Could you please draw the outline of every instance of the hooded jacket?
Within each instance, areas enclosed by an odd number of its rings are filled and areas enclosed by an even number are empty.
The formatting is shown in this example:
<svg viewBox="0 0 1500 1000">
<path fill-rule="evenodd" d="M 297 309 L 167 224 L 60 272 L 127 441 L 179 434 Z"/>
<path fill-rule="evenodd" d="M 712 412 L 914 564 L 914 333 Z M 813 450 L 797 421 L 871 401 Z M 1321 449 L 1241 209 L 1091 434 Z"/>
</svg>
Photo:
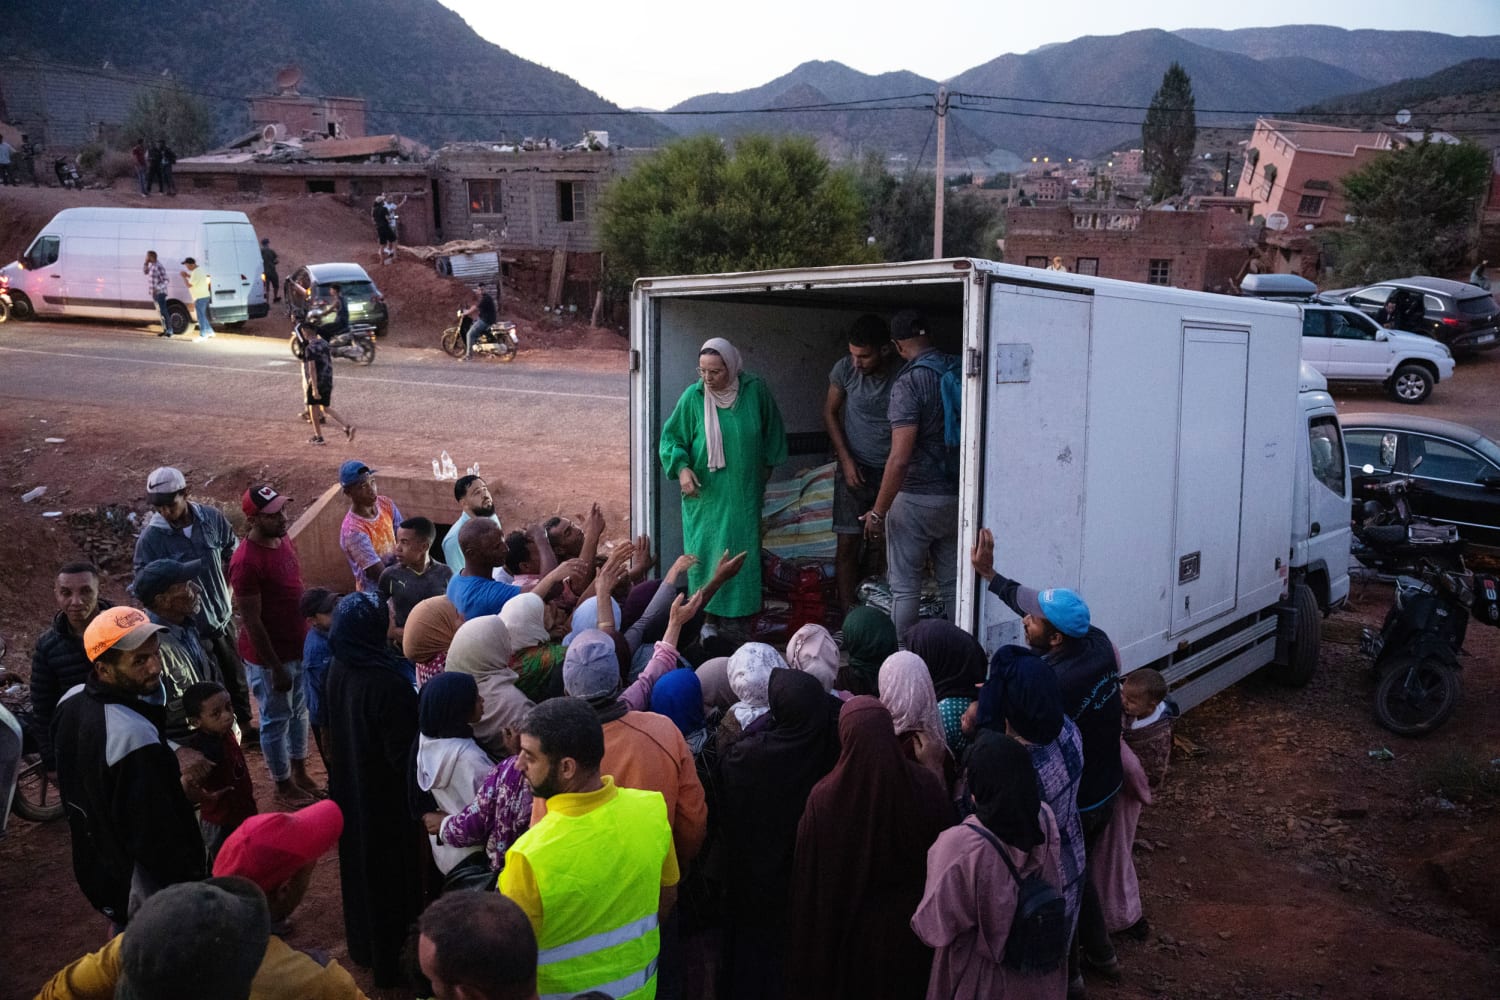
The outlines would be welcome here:
<svg viewBox="0 0 1500 1000">
<path fill-rule="evenodd" d="M 51 628 L 38 637 L 33 651 L 29 684 L 34 716 L 39 724 L 37 728 L 42 756 L 50 768 L 55 765 L 50 730 L 56 708 L 63 694 L 78 685 L 83 684 L 92 673 L 93 665 L 86 655 L 81 634 L 73 629 L 64 613 L 58 612 L 54 617 Z M 99 612 L 112 607 L 113 603 L 100 598 L 97 605 Z"/>
<path fill-rule="evenodd" d="M 184 562 L 203 560 L 197 581 L 202 588 L 202 603 L 198 619 L 204 633 L 222 634 L 231 621 L 231 597 L 226 572 L 239 540 L 228 520 L 217 508 L 210 505 L 188 501 L 194 517 L 189 532 L 174 527 L 159 513 L 151 513 L 138 537 L 133 556 L 134 572 L 139 573 L 146 564 L 157 559 L 171 559 Z"/>
<path fill-rule="evenodd" d="M 495 763 L 473 739 L 460 737 L 432 738 L 422 735 L 418 740 L 416 763 L 416 781 L 421 790 L 432 794 L 442 812 L 451 815 L 461 812 L 472 802 Z M 447 874 L 475 849 L 442 845 L 436 836 L 429 835 L 434 861 L 443 874 Z"/>
</svg>

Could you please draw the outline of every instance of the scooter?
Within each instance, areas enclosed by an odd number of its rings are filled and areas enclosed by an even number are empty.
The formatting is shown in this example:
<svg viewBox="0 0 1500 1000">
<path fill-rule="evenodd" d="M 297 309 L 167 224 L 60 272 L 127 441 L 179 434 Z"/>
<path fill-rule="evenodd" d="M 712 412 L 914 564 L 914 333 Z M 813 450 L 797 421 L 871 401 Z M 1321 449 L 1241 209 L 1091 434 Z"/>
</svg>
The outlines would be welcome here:
<svg viewBox="0 0 1500 1000">
<path fill-rule="evenodd" d="M 376 354 L 375 327 L 371 324 L 352 324 L 344 331 L 329 338 L 320 323 L 326 312 L 320 309 L 313 309 L 295 318 L 293 331 L 288 339 L 291 352 L 299 361 L 304 360 L 301 346 L 303 331 L 314 333 L 329 343 L 331 356 L 349 360 L 360 366 L 367 366 L 373 363 Z"/>
<path fill-rule="evenodd" d="M 12 811 L 21 818 L 37 822 L 46 822 L 62 817 L 65 809 L 58 786 L 49 775 L 40 755 L 40 747 L 36 733 L 37 725 L 30 712 L 28 696 L 5 696 L 14 708 L 0 701 L 0 836 L 4 835 L 7 820 Z M 0 637 L 0 660 L 5 656 L 5 641 Z"/>
<path fill-rule="evenodd" d="M 81 189 L 82 185 L 81 176 L 76 166 L 65 157 L 59 157 L 54 160 L 54 171 L 61 187 L 68 189 Z"/>
<path fill-rule="evenodd" d="M 1378 500 L 1367 501 L 1353 530 L 1364 552 L 1356 557 L 1381 573 L 1395 573 L 1394 600 L 1379 630 L 1363 629 L 1359 649 L 1369 659 L 1377 677 L 1374 713 L 1380 725 L 1402 736 L 1421 736 L 1432 732 L 1451 716 L 1461 695 L 1459 659 L 1471 615 L 1475 621 L 1500 628 L 1500 584 L 1494 576 L 1472 574 L 1463 563 L 1463 545 L 1455 528 L 1412 517 L 1404 497 L 1410 478 L 1403 477 L 1366 487 L 1391 499 L 1384 509 Z"/>
<path fill-rule="evenodd" d="M 474 344 L 473 353 L 494 355 L 504 362 L 512 361 L 516 355 L 519 343 L 515 323 L 506 321 L 498 321 L 481 334 Z M 456 313 L 456 324 L 444 330 L 441 339 L 441 346 L 446 353 L 455 358 L 462 358 L 467 351 L 466 334 L 472 322 L 462 309 Z"/>
</svg>

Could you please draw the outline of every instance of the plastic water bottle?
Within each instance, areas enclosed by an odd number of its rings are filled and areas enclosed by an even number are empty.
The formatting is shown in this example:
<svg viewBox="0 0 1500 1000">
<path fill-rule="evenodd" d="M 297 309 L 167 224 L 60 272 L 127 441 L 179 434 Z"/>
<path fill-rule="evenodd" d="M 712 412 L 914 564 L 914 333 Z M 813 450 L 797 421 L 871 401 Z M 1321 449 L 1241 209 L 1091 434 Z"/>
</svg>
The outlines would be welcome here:
<svg viewBox="0 0 1500 1000">
<path fill-rule="evenodd" d="M 457 479 L 457 472 L 455 464 L 447 451 L 443 450 L 440 455 L 444 476 L 447 479 Z"/>
<path fill-rule="evenodd" d="M 467 468 L 467 474 L 477 476 L 479 475 L 479 463 L 475 462 Z"/>
<path fill-rule="evenodd" d="M 438 458 L 434 458 L 432 461 L 432 468 L 435 479 L 441 480 L 444 478 L 442 469 Z"/>
</svg>

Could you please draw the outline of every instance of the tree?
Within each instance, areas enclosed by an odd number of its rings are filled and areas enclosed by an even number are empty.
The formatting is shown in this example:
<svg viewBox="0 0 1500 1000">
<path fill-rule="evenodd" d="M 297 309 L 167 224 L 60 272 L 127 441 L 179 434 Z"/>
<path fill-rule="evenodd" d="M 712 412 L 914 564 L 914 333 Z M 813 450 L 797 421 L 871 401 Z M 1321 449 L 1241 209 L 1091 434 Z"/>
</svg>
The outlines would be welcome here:
<svg viewBox="0 0 1500 1000">
<path fill-rule="evenodd" d="M 857 187 L 866 206 L 869 231 L 881 260 L 892 261 L 919 260 L 931 258 L 935 201 L 934 174 L 911 171 L 899 176 L 887 172 L 878 154 L 870 154 L 859 166 L 856 176 Z M 1004 213 L 994 200 L 971 189 L 949 189 L 945 195 L 944 230 L 944 255 L 995 258 L 998 252 L 994 241 L 1003 235 Z"/>
<path fill-rule="evenodd" d="M 1366 283 L 1409 274 L 1442 274 L 1462 266 L 1475 240 L 1474 224 L 1479 203 L 1486 193 L 1492 171 L 1489 152 L 1472 143 L 1444 143 L 1427 139 L 1390 152 L 1342 178 L 1346 209 L 1356 221 L 1327 233 L 1322 240 L 1341 282 Z"/>
<path fill-rule="evenodd" d="M 1145 170 L 1153 177 L 1147 194 L 1154 202 L 1182 193 L 1184 175 L 1191 159 L 1197 134 L 1195 104 L 1190 78 L 1184 69 L 1174 61 L 1164 75 L 1161 85 L 1152 98 L 1142 128 L 1142 138 Z"/>
<path fill-rule="evenodd" d="M 139 138 L 150 143 L 163 138 L 179 157 L 199 154 L 208 149 L 214 138 L 213 118 L 205 104 L 178 84 L 145 87 L 138 95 L 123 125 L 119 140 L 127 149 Z"/>
<path fill-rule="evenodd" d="M 601 231 L 612 287 L 618 290 L 643 275 L 703 273 L 856 263 L 874 259 L 867 243 L 865 211 L 851 172 L 834 170 L 809 139 L 743 136 L 731 150 L 715 136 L 705 135 L 673 142 L 608 188 L 602 202 Z"/>
</svg>

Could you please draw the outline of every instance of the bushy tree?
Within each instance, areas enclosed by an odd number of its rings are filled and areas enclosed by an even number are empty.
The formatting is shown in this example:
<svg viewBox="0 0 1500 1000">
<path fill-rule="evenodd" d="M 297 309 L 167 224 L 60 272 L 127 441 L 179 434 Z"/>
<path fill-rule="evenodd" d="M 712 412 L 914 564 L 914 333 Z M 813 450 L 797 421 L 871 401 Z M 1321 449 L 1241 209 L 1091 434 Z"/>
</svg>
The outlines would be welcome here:
<svg viewBox="0 0 1500 1000">
<path fill-rule="evenodd" d="M 1145 170 L 1152 176 L 1148 194 L 1154 202 L 1182 193 L 1184 176 L 1191 160 L 1197 134 L 1195 104 L 1190 77 L 1180 65 L 1174 61 L 1164 75 L 1161 85 L 1152 98 L 1142 128 L 1142 138 Z"/>
<path fill-rule="evenodd" d="M 875 259 L 867 243 L 865 212 L 851 172 L 834 170 L 809 139 L 751 135 L 737 139 L 732 149 L 713 136 L 705 135 L 673 142 L 608 188 L 602 203 L 601 233 L 612 287 L 623 288 L 639 276 L 703 273 L 856 263 Z"/>
<path fill-rule="evenodd" d="M 214 137 L 213 118 L 205 103 L 177 84 L 169 86 L 146 87 L 138 94 L 122 128 L 120 139 L 123 148 L 130 148 L 137 139 L 145 139 L 148 144 L 163 138 L 179 157 L 199 154 L 209 149 Z"/>
<path fill-rule="evenodd" d="M 1474 242 L 1477 205 L 1486 193 L 1492 170 L 1488 152 L 1473 143 L 1447 143 L 1425 140 L 1388 153 L 1342 178 L 1347 210 L 1356 221 L 1325 233 L 1323 242 L 1341 283 L 1366 283 L 1413 274 L 1441 275 L 1462 265 Z"/>
<path fill-rule="evenodd" d="M 887 172 L 879 156 L 871 154 L 858 166 L 857 186 L 867 207 L 869 235 L 873 236 L 880 259 L 890 261 L 920 260 L 932 257 L 935 198 L 934 174 L 911 171 L 899 176 Z M 973 256 L 992 260 L 999 255 L 995 241 L 1003 235 L 1004 212 L 995 202 L 971 189 L 949 189 L 945 194 L 944 229 L 944 256 Z"/>
</svg>

